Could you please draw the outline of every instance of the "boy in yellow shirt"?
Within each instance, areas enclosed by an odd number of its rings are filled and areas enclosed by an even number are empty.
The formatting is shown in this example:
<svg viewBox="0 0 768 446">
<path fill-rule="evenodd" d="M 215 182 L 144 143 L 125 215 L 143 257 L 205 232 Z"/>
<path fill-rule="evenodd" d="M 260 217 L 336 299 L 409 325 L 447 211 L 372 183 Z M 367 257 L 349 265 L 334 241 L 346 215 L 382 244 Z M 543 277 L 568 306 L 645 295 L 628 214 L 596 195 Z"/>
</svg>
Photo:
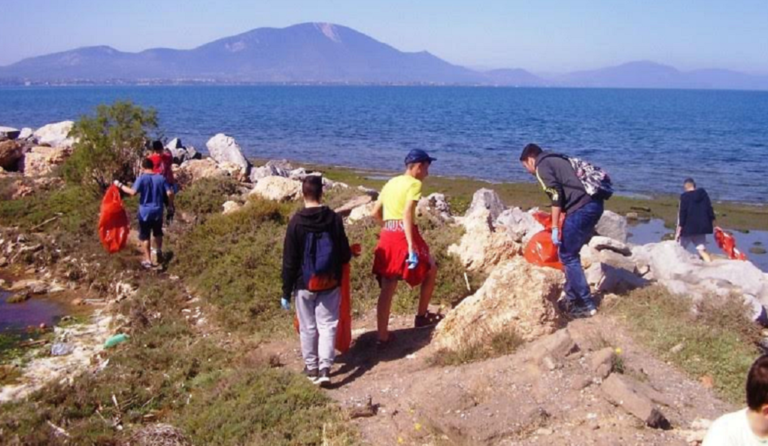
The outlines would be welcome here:
<svg viewBox="0 0 768 446">
<path fill-rule="evenodd" d="M 381 288 L 377 309 L 378 345 L 385 346 L 394 338 L 388 330 L 388 323 L 391 310 L 392 299 L 396 291 L 399 280 L 403 280 L 413 287 L 421 285 L 419 304 L 414 326 L 425 327 L 437 324 L 441 320 L 441 315 L 428 312 L 428 306 L 435 287 L 437 268 L 427 245 L 421 236 L 415 222 L 416 206 L 422 195 L 422 181 L 428 176 L 430 164 L 435 160 L 422 150 L 414 149 L 405 158 L 406 170 L 404 174 L 391 179 L 383 188 L 374 209 L 373 214 L 383 225 L 374 259 L 373 272 L 379 281 Z"/>
</svg>

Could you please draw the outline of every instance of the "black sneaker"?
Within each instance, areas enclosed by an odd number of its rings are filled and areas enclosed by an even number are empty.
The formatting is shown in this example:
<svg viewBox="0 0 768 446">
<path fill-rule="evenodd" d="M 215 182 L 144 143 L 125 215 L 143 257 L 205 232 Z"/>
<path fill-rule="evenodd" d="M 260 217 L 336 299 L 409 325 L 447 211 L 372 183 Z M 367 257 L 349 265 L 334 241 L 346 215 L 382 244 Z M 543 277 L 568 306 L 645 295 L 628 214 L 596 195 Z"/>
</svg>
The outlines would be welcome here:
<svg viewBox="0 0 768 446">
<path fill-rule="evenodd" d="M 328 386 L 331 382 L 330 375 L 330 369 L 328 368 L 324 368 L 320 370 L 316 380 L 314 382 L 322 387 Z"/>
<path fill-rule="evenodd" d="M 316 369 L 309 369 L 305 366 L 303 373 L 308 379 L 314 383 L 315 383 L 318 377 L 318 370 Z"/>
<path fill-rule="evenodd" d="M 567 298 L 563 298 L 557 301 L 557 306 L 561 313 L 572 319 L 593 317 L 598 312 L 594 304 L 591 300 L 574 302 L 573 300 Z"/>
</svg>

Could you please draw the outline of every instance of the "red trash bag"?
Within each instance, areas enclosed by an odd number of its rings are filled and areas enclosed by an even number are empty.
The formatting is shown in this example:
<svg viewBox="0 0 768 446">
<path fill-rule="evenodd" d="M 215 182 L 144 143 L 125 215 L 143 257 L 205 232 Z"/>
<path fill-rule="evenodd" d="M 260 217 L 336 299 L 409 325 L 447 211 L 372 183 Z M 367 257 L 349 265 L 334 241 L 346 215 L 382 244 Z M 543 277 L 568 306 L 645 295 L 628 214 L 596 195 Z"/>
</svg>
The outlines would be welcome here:
<svg viewBox="0 0 768 446">
<path fill-rule="evenodd" d="M 524 258 L 531 264 L 563 270 L 563 266 L 559 259 L 558 249 L 551 240 L 552 234 L 551 230 L 547 229 L 539 232 L 533 236 L 526 246 L 524 252 Z"/>
<path fill-rule="evenodd" d="M 747 256 L 736 248 L 736 241 L 732 234 L 725 232 L 721 227 L 716 227 L 714 231 L 714 235 L 717 246 L 727 254 L 730 260 L 740 260 L 747 261 Z"/>
<path fill-rule="evenodd" d="M 351 271 L 349 263 L 342 265 L 341 296 L 339 318 L 337 325 L 337 330 L 335 344 L 335 348 L 342 353 L 346 353 L 350 349 L 352 338 L 352 321 L 350 287 L 350 279 Z M 300 327 L 298 315 L 294 315 L 294 327 L 298 334 Z"/>
<path fill-rule="evenodd" d="M 128 217 L 122 202 L 118 188 L 114 185 L 110 185 L 106 192 L 101 205 L 100 215 L 98 229 L 100 241 L 106 250 L 110 253 L 116 253 L 125 247 L 128 237 L 130 229 Z"/>
</svg>

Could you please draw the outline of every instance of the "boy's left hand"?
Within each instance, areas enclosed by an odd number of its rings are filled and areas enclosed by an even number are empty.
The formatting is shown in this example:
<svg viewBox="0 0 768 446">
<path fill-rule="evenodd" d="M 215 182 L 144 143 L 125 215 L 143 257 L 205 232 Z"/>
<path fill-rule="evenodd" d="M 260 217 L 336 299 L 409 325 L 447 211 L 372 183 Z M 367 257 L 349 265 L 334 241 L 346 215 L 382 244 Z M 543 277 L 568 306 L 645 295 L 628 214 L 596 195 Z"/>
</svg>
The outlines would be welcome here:
<svg viewBox="0 0 768 446">
<path fill-rule="evenodd" d="M 415 269 L 418 265 L 419 261 L 417 253 L 413 251 L 410 251 L 408 257 L 406 261 L 408 268 L 408 269 L 412 270 Z"/>
<path fill-rule="evenodd" d="M 282 309 L 286 311 L 290 311 L 291 310 L 291 306 L 290 302 L 287 298 L 283 297 L 280 302 L 281 304 Z"/>
</svg>

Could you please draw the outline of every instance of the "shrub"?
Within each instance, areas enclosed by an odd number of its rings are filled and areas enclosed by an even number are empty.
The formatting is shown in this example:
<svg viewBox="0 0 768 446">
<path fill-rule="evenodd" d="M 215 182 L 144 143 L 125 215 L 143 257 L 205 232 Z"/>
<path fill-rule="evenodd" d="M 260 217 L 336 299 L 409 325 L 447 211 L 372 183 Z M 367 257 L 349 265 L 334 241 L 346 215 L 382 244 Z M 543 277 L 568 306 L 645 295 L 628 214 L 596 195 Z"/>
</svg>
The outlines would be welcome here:
<svg viewBox="0 0 768 446">
<path fill-rule="evenodd" d="M 148 132 L 157 132 L 157 112 L 153 109 L 144 109 L 129 102 L 119 101 L 110 106 L 98 105 L 95 117 L 83 116 L 72 128 L 70 136 L 76 138 L 73 154 L 63 166 L 63 173 L 67 182 L 97 186 L 103 191 L 114 178 L 129 183 L 138 175 L 140 162 L 148 137 Z"/>
</svg>

